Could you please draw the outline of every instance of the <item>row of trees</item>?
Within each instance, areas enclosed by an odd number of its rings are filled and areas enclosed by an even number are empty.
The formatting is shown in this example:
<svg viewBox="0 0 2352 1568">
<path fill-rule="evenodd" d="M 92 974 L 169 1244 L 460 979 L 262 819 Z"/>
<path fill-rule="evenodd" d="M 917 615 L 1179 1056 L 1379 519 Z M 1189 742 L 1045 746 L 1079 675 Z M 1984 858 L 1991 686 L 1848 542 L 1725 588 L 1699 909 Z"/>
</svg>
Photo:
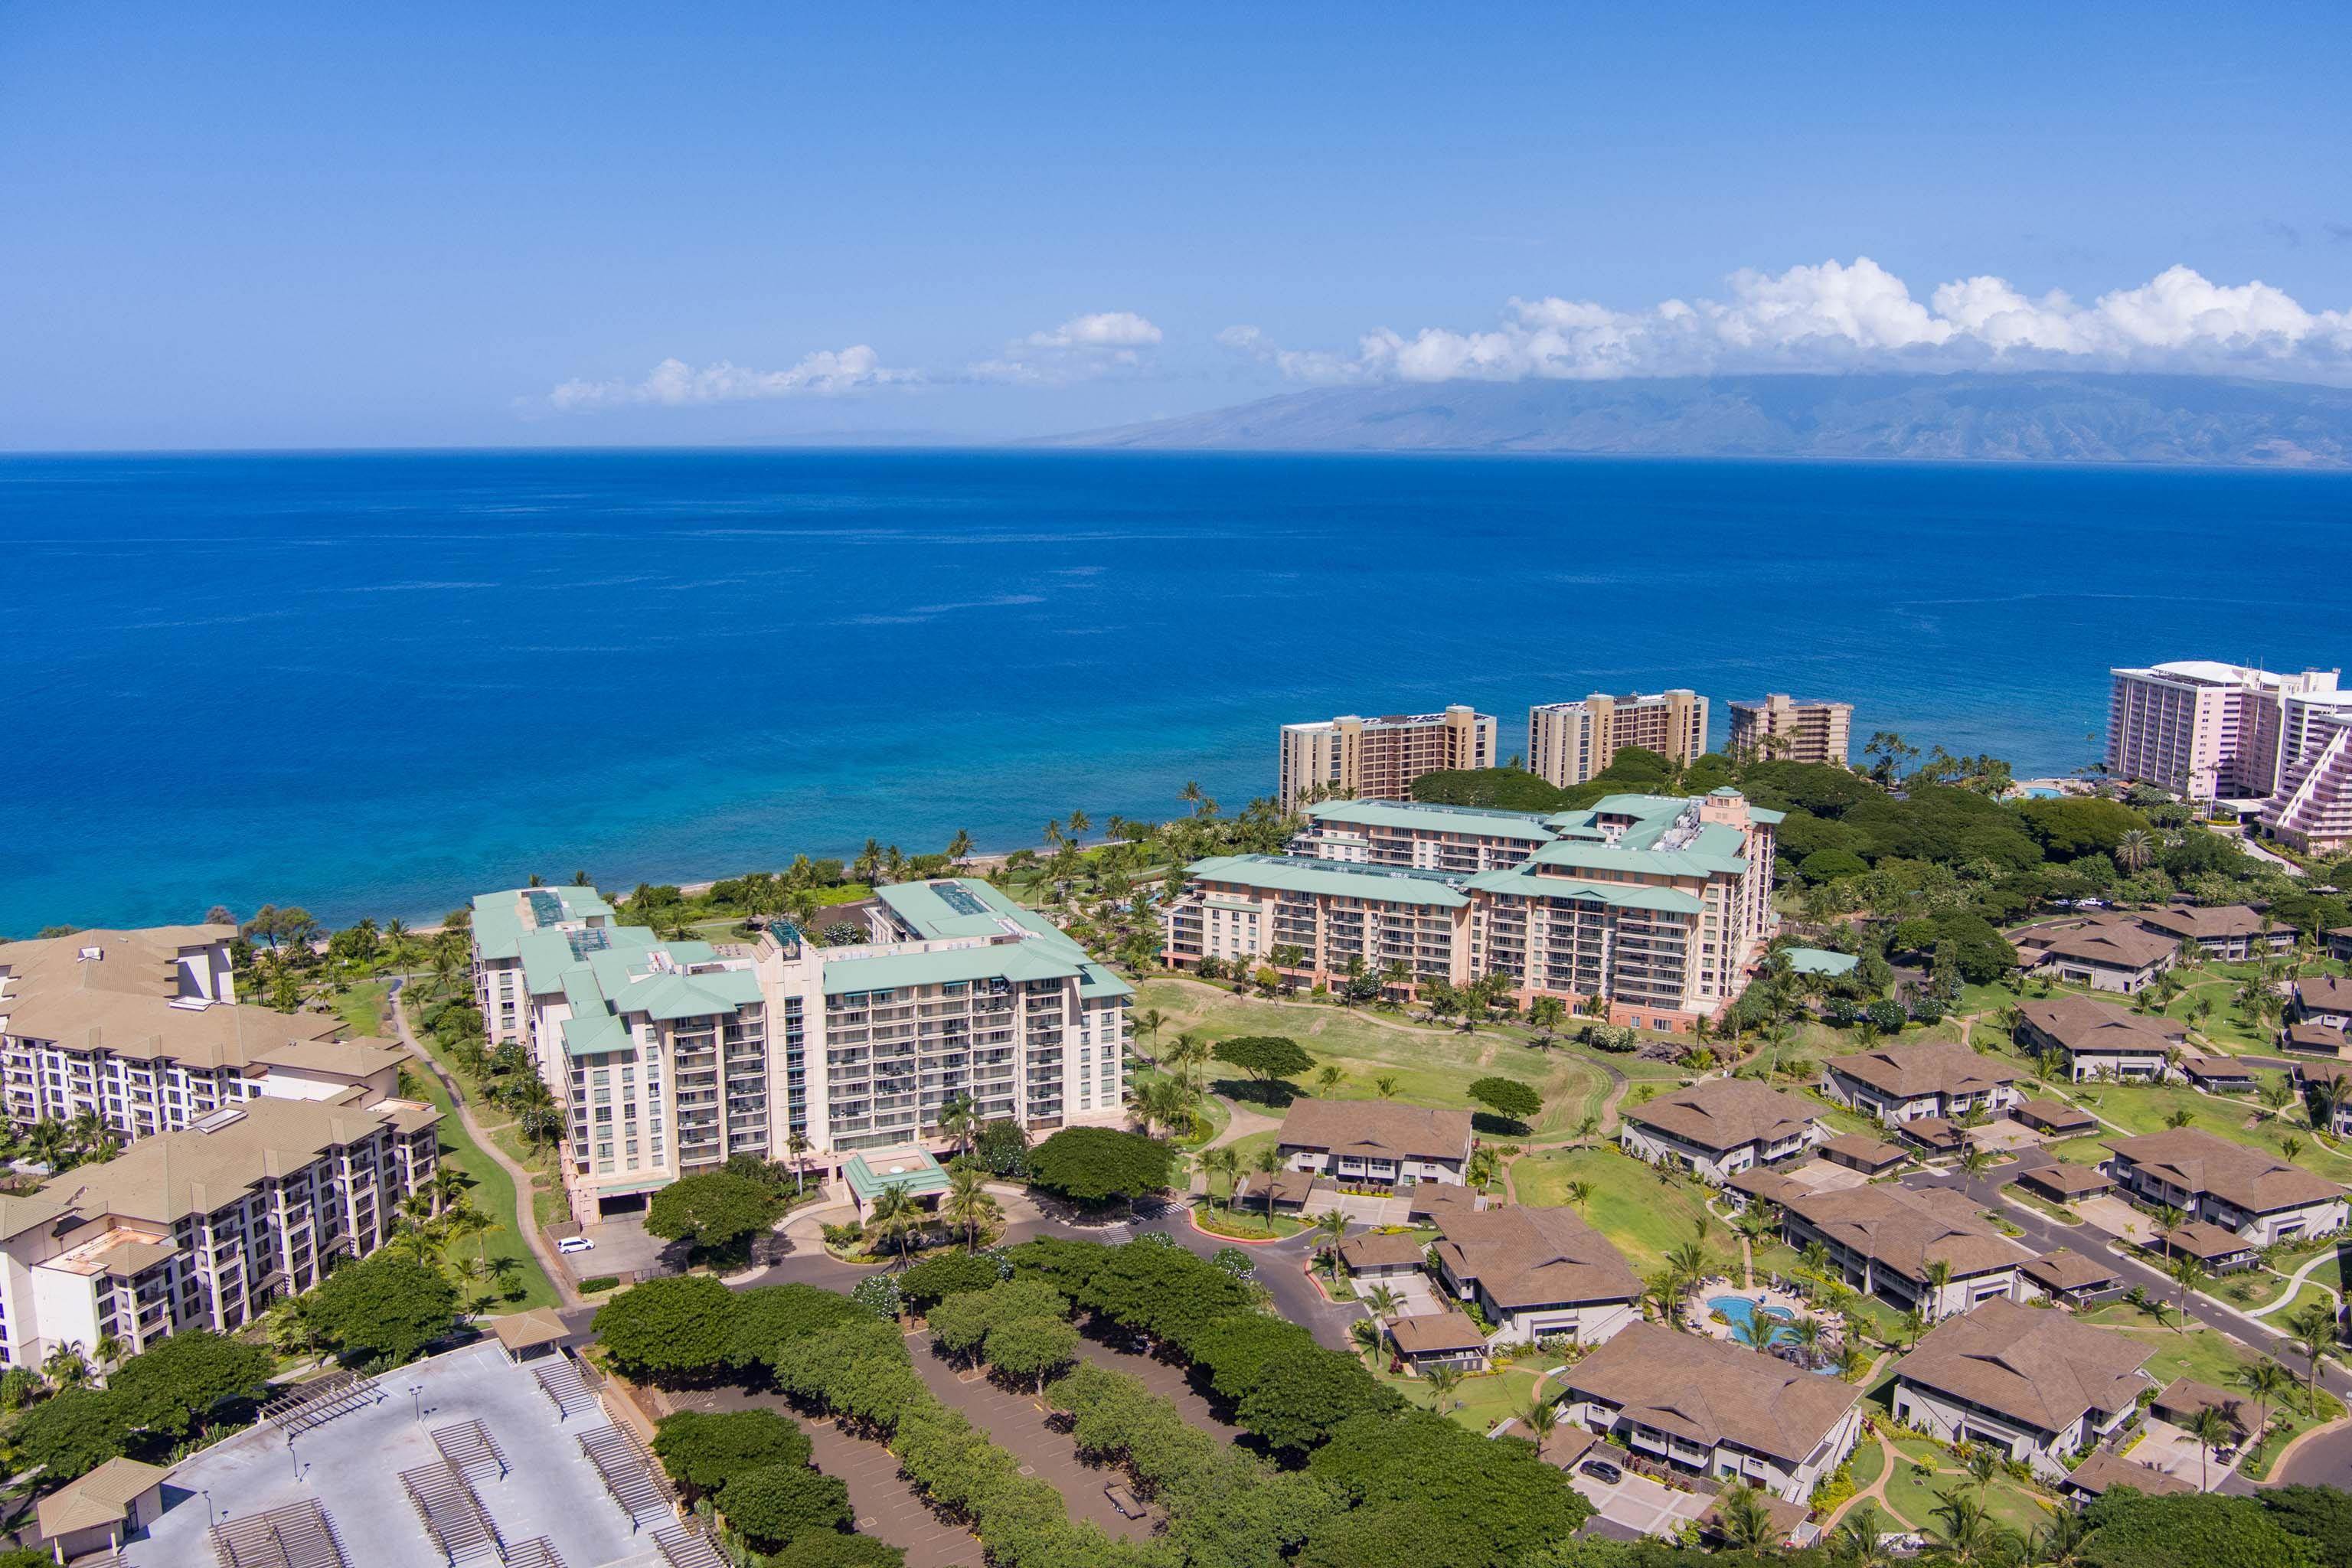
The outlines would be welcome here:
<svg viewBox="0 0 2352 1568">
<path fill-rule="evenodd" d="M 793 1422 L 772 1411 L 755 1409 L 723 1413 L 679 1412 L 661 1419 L 651 1447 L 690 1505 L 709 1500 L 730 1530 L 773 1568 L 900 1568 L 903 1551 L 854 1532 L 854 1517 L 845 1483 L 813 1468 L 811 1441 Z"/>
</svg>

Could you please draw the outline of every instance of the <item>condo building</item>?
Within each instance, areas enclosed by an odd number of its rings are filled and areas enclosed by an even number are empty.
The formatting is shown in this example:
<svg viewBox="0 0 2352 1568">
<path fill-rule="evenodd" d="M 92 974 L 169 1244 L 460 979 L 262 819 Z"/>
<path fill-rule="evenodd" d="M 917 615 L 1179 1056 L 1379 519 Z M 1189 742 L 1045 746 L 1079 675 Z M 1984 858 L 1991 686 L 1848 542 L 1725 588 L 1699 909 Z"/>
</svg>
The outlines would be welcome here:
<svg viewBox="0 0 2352 1568">
<path fill-rule="evenodd" d="M 1559 788 L 1583 784 L 1606 769 L 1621 748 L 1637 747 L 1661 753 L 1678 765 L 1687 765 L 1706 752 L 1709 722 L 1709 700 L 1685 688 L 1656 693 L 1612 696 L 1596 692 L 1580 700 L 1531 707 L 1528 725 L 1527 768 Z"/>
<path fill-rule="evenodd" d="M 2115 780 L 2151 784 L 2195 800 L 2267 797 L 2276 793 L 2288 773 L 2334 731 L 2333 716 L 2352 712 L 2352 692 L 2338 692 L 2336 670 L 2308 670 L 2292 675 L 2206 660 L 2183 660 L 2145 668 L 2114 668 L 2106 758 L 2107 773 Z"/>
<path fill-rule="evenodd" d="M 473 898 L 469 925 L 476 997 L 489 1044 L 525 1043 L 531 1019 L 531 1002 L 522 961 L 524 938 L 541 932 L 566 933 L 613 927 L 614 911 L 592 887 L 520 889 Z"/>
<path fill-rule="evenodd" d="M 1517 866 L 1556 836 L 1539 818 L 1509 810 L 1398 803 L 1385 800 L 1352 800 L 1318 804 L 1305 808 L 1306 826 L 1287 847 L 1291 855 L 1377 867 L 1429 869 L 1469 874 Z"/>
<path fill-rule="evenodd" d="M 2305 853 L 2336 854 L 2352 847 L 2352 710 L 2314 711 L 2299 731 L 2290 729 L 2298 754 L 2282 768 L 2278 790 L 2263 806 L 2259 819 L 2264 833 Z"/>
<path fill-rule="evenodd" d="M 1793 699 L 1786 694 L 1773 693 L 1760 700 L 1731 702 L 1728 748 L 1732 753 L 1780 761 L 1849 767 L 1853 706 L 1847 702 Z"/>
<path fill-rule="evenodd" d="M 1129 987 L 1063 933 L 982 881 L 955 879 L 883 887 L 868 914 L 870 942 L 821 948 L 780 921 L 751 945 L 663 941 L 642 927 L 556 923 L 524 931 L 515 947 L 530 1021 L 522 1037 L 567 1120 L 565 1181 L 573 1214 L 583 1221 L 635 1207 L 678 1176 L 717 1168 L 737 1153 L 770 1160 L 811 1159 L 825 1172 L 862 1151 L 940 1141 L 940 1120 L 948 1103 L 969 1096 L 982 1120 L 1011 1119 L 1039 1131 L 1075 1121 L 1115 1122 L 1124 1115 Z"/>
<path fill-rule="evenodd" d="M 372 1104 L 395 1094 L 403 1049 L 352 1032 L 341 1017 L 323 1014 L 288 1014 L 237 1002 L 230 950 L 237 933 L 232 925 L 195 925 L 123 931 L 99 930 L 0 944 L 0 1088 L 8 1121 L 21 1131 L 46 1119 L 69 1123 L 88 1113 L 124 1144 L 192 1125 L 221 1110 L 262 1097 Z"/>
<path fill-rule="evenodd" d="M 1407 798 L 1412 781 L 1428 773 L 1493 768 L 1499 763 L 1497 719 L 1465 705 L 1451 705 L 1441 712 L 1368 718 L 1349 715 L 1323 721 L 1286 724 L 1280 731 L 1278 803 L 1288 810 L 1312 800 L 1337 796 L 1367 799 Z"/>
<path fill-rule="evenodd" d="M 39 1367 L 51 1352 L 70 1345 L 88 1354 L 109 1337 L 134 1355 L 165 1336 L 193 1327 L 234 1333 L 274 1299 L 315 1286 L 333 1255 L 365 1258 L 387 1241 L 400 1200 L 429 1184 L 436 1163 L 438 1112 L 427 1104 L 392 1100 L 367 1107 L 265 1098 L 215 1110 L 190 1126 L 147 1138 L 110 1161 L 68 1170 L 28 1195 L 0 1197 L 0 1359 L 14 1366 Z"/>
<path fill-rule="evenodd" d="M 1601 996 L 1613 1022 L 1685 1032 L 1737 998 L 1777 922 L 1769 900 L 1778 813 L 1754 807 L 1728 786 L 1701 798 L 1614 795 L 1584 810 L 1517 817 L 1523 826 L 1549 836 L 1513 863 L 1479 871 L 1442 868 L 1445 854 L 1462 854 L 1460 816 L 1450 808 L 1381 802 L 1390 847 L 1380 865 L 1307 854 L 1214 857 L 1188 868 L 1189 888 L 1163 911 L 1164 951 L 1171 965 L 1194 967 L 1203 959 L 1276 966 L 1312 985 L 1370 972 L 1403 996 L 1439 978 L 1456 984 L 1500 972 L 1510 976 L 1521 1001 L 1549 994 L 1580 1004 Z"/>
</svg>

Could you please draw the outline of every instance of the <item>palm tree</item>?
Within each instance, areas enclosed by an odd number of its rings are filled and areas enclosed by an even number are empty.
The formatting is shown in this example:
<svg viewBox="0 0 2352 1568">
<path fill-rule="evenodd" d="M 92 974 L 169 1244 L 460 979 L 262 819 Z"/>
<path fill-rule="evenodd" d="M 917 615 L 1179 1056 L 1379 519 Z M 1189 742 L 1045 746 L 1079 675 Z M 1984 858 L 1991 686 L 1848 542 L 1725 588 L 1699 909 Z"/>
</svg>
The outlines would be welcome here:
<svg viewBox="0 0 2352 1568">
<path fill-rule="evenodd" d="M 1595 1192 L 1594 1184 L 1585 1180 L 1572 1180 L 1565 1184 L 1563 1194 L 1571 1205 L 1581 1214 Z"/>
<path fill-rule="evenodd" d="M 1464 1374 L 1459 1367 L 1450 1364 L 1440 1364 L 1428 1368 L 1423 1374 L 1433 1390 L 1433 1409 L 1451 1408 L 1457 1402 L 1448 1403 L 1463 1380 Z"/>
<path fill-rule="evenodd" d="M 433 1217 L 437 1218 L 449 1207 L 461 1200 L 470 1184 L 466 1174 L 455 1165 L 445 1164 L 437 1166 L 425 1189 L 431 1195 Z"/>
<path fill-rule="evenodd" d="M 1818 1317 L 1807 1313 L 1788 1325 L 1789 1339 L 1805 1354 L 1808 1367 L 1819 1364 L 1822 1355 L 1826 1334 L 1826 1324 Z"/>
<path fill-rule="evenodd" d="M 2319 1360 L 2334 1349 L 2336 1342 L 2335 1310 L 2329 1303 L 2322 1300 L 2293 1311 L 2282 1321 L 2291 1339 L 2307 1357 L 2306 1409 L 2315 1410 L 2316 1380 Z"/>
<path fill-rule="evenodd" d="M 943 1195 L 940 1207 L 943 1217 L 966 1231 L 969 1251 L 976 1251 L 979 1233 L 1003 1217 L 1003 1210 L 996 1199 L 984 1189 L 985 1173 L 969 1163 L 960 1162 L 951 1169 L 949 1187 Z"/>
<path fill-rule="evenodd" d="M 1167 1020 L 1165 1015 L 1158 1007 L 1149 1007 L 1133 1016 L 1136 1033 L 1149 1041 L 1154 1039 L 1165 1026 Z"/>
<path fill-rule="evenodd" d="M 2002 1531 L 1989 1515 L 1980 1498 L 1965 1488 L 1956 1486 L 1936 1493 L 1941 1501 L 1930 1510 L 1946 1554 L 1956 1563 L 1973 1563 L 1990 1559 L 1998 1548 Z"/>
<path fill-rule="evenodd" d="M 1538 1033 L 1538 1045 L 1549 1046 L 1555 1032 L 1566 1021 L 1568 1011 L 1565 1000 L 1554 995 L 1540 995 L 1530 1002 L 1528 1011 L 1528 1021 Z"/>
<path fill-rule="evenodd" d="M 2180 1253 L 2167 1265 L 2166 1272 L 2179 1288 L 2178 1307 L 2181 1316 L 2180 1331 L 2186 1331 L 2188 1297 L 2192 1290 L 2201 1290 L 2210 1277 L 2203 1262 L 2191 1254 Z"/>
<path fill-rule="evenodd" d="M 1249 1163 L 1253 1173 L 1262 1177 L 1268 1229 L 1272 1228 L 1276 1184 L 1273 1177 L 1284 1168 L 1277 1146 L 1270 1143 L 1256 1149 L 1250 1157 Z"/>
<path fill-rule="evenodd" d="M 62 1388 L 81 1383 L 88 1378 L 89 1370 L 79 1343 L 68 1342 L 58 1344 L 44 1360 L 41 1370 L 52 1386 Z"/>
<path fill-rule="evenodd" d="M 2274 1360 L 2265 1357 L 2241 1370 L 2239 1376 L 2241 1384 L 2258 1400 L 2257 1436 L 2269 1431 L 2269 1413 L 2272 1404 L 2291 1391 L 2295 1386 L 2291 1373 Z"/>
<path fill-rule="evenodd" d="M 1376 1317 L 1384 1318 L 1394 1314 L 1402 1304 L 1402 1300 L 1391 1287 L 1385 1284 L 1377 1284 L 1366 1292 L 1362 1298 L 1363 1303 Z"/>
<path fill-rule="evenodd" d="M 814 1146 L 803 1130 L 795 1128 L 789 1131 L 785 1142 L 786 1152 L 794 1167 L 796 1195 L 805 1194 L 805 1177 L 804 1158 Z"/>
<path fill-rule="evenodd" d="M 867 1227 L 878 1241 L 896 1243 L 901 1265 L 908 1261 L 912 1236 L 922 1228 L 922 1213 L 917 1201 L 901 1187 L 891 1186 L 883 1189 L 876 1194 L 867 1215 Z"/>
<path fill-rule="evenodd" d="M 1886 1568 L 1892 1560 L 1880 1542 L 1885 1531 L 1876 1506 L 1866 1500 L 1853 1506 L 1835 1531 L 1831 1543 L 1832 1559 L 1855 1568 Z"/>
<path fill-rule="evenodd" d="M 1923 1276 L 1928 1290 L 1925 1300 L 1927 1310 L 1925 1315 L 1931 1321 L 1940 1317 L 1944 1292 L 1949 1285 L 1953 1275 L 1952 1265 L 1946 1259 L 1932 1259 L 1924 1266 Z"/>
<path fill-rule="evenodd" d="M 1383 1100 L 1393 1100 L 1401 1088 L 1401 1080 L 1394 1074 L 1381 1074 L 1374 1079 L 1373 1085 L 1379 1098 Z"/>
<path fill-rule="evenodd" d="M 1544 1398 L 1539 1391 L 1531 1396 L 1528 1408 L 1522 1415 L 1522 1421 L 1530 1433 L 1539 1453 L 1561 1418 L 1557 1402 Z"/>
<path fill-rule="evenodd" d="M 1761 1500 L 1759 1489 L 1745 1484 L 1730 1486 L 1717 1497 L 1715 1507 L 1718 1529 L 1727 1549 L 1756 1558 L 1775 1542 L 1769 1511 Z"/>
<path fill-rule="evenodd" d="M 1230 1144 L 1207 1149 L 1199 1156 L 1200 1163 L 1210 1174 L 1223 1174 L 1227 1182 L 1226 1208 L 1231 1211 L 1241 1166 L 1241 1157 L 1238 1151 Z"/>
<path fill-rule="evenodd" d="M 969 1152 L 971 1139 L 979 1123 L 976 1104 L 969 1094 L 958 1094 L 945 1102 L 939 1114 L 938 1127 L 940 1133 L 954 1142 L 959 1155 Z"/>
<path fill-rule="evenodd" d="M 2200 1491 L 2210 1489 L 2210 1464 L 2212 1454 L 2218 1449 L 2229 1446 L 2239 1435 L 2235 1425 L 2221 1409 L 2208 1405 L 2195 1412 L 2185 1425 L 2185 1429 L 2199 1442 L 2200 1452 Z"/>
<path fill-rule="evenodd" d="M 1314 1082 L 1324 1096 L 1328 1097 L 1345 1080 L 1345 1071 L 1335 1064 L 1327 1063 L 1318 1069 Z"/>
<path fill-rule="evenodd" d="M 1711 1260 L 1705 1247 L 1696 1241 L 1680 1243 L 1666 1254 L 1666 1263 L 1678 1283 L 1676 1303 L 1678 1319 L 1681 1296 L 1696 1289 L 1711 1269 Z"/>
<path fill-rule="evenodd" d="M 1317 1252 L 1336 1268 L 1336 1250 L 1344 1239 L 1349 1222 L 1346 1215 L 1334 1207 L 1313 1217 L 1312 1226 L 1318 1236 Z"/>
<path fill-rule="evenodd" d="M 2034 1529 L 2028 1542 L 2027 1562 L 2053 1568 L 2077 1568 L 2088 1530 L 2081 1513 L 2072 1510 L 2061 1510 L 2045 1523 Z"/>
<path fill-rule="evenodd" d="M 968 831 L 960 828 L 952 837 L 946 851 L 950 861 L 960 867 L 971 855 L 973 848 L 973 840 Z"/>
<path fill-rule="evenodd" d="M 1359 1352 L 1370 1358 L 1376 1356 L 1383 1342 L 1383 1331 L 1379 1321 L 1373 1319 L 1359 1318 L 1349 1324 L 1349 1337 Z"/>
<path fill-rule="evenodd" d="M 1964 1149 L 1958 1162 L 1958 1168 L 1966 1178 L 1972 1181 L 1980 1177 L 1993 1165 L 1994 1156 L 1990 1152 L 1970 1142 Z"/>
</svg>

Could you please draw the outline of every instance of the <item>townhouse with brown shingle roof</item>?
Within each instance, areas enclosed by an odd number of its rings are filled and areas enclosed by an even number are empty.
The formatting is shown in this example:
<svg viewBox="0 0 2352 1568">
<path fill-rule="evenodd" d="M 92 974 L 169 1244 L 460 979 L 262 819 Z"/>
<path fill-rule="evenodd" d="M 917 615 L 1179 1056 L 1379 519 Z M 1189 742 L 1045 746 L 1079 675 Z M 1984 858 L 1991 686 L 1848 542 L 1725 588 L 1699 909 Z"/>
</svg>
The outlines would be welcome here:
<svg viewBox="0 0 2352 1568">
<path fill-rule="evenodd" d="M 2017 1070 L 1958 1042 L 1928 1042 L 1916 1045 L 1882 1047 L 1824 1060 L 1822 1089 L 1833 1101 L 1874 1117 L 1889 1126 L 1914 1120 L 1933 1118 L 1958 1121 L 1976 1111 L 1996 1116 L 2018 1100 Z"/>
<path fill-rule="evenodd" d="M 1640 1104 L 1622 1108 L 1621 1146 L 1644 1162 L 1686 1170 L 1717 1185 L 1743 1171 L 1801 1156 L 1825 1138 L 1823 1126 L 1808 1102 L 1748 1079 L 1711 1079 Z"/>
<path fill-rule="evenodd" d="M 2320 1236 L 2343 1229 L 2347 1221 L 2347 1190 L 2308 1171 L 2267 1153 L 2194 1128 L 2181 1128 L 2153 1134 L 2104 1141 L 2111 1154 L 2105 1168 L 2128 1194 L 2148 1205 L 2178 1207 L 2191 1218 L 2218 1226 L 2263 1247 L 2296 1237 Z"/>
<path fill-rule="evenodd" d="M 1817 1240 L 1829 1249 L 1831 1266 L 1852 1286 L 1932 1321 L 1970 1310 L 1989 1300 L 2013 1299 L 2021 1289 L 2019 1268 L 2033 1255 L 1986 1221 L 1966 1196 L 1953 1189 L 1879 1184 L 1842 1190 L 1785 1194 L 1781 1200 L 1783 1233 L 1790 1245 L 1801 1250 Z M 1930 1285 L 1931 1264 L 1948 1265 L 1950 1275 L 1939 1290 Z"/>
<path fill-rule="evenodd" d="M 2087 1326 L 2068 1314 L 1993 1300 L 1976 1311 L 1937 1325 L 1895 1366 L 1893 1405 L 1895 1418 L 1948 1442 L 1984 1444 L 2055 1480 L 2066 1475 L 2063 1457 L 2093 1446 L 2121 1426 L 2153 1381 L 2140 1370 L 2154 1350 L 2124 1334 Z"/>
<path fill-rule="evenodd" d="M 1442 1287 L 1461 1300 L 1476 1301 L 1503 1341 L 1529 1342 L 1559 1335 L 1589 1345 L 1605 1341 L 1639 1319 L 1643 1284 L 1618 1248 L 1569 1208 L 1509 1205 L 1447 1215 L 1440 1220 L 1441 1237 L 1433 1248 Z"/>
<path fill-rule="evenodd" d="M 2021 1004 L 2018 1032 L 2020 1044 L 2040 1055 L 2054 1049 L 2066 1054 L 2071 1080 L 2161 1081 L 2175 1075 L 2170 1060 L 2186 1045 L 2186 1025 L 2157 1015 L 2139 1015 L 2089 996 L 2067 995 Z"/>
<path fill-rule="evenodd" d="M 1645 1321 L 1632 1325 L 1558 1375 L 1564 1390 L 1559 1404 L 1569 1421 L 1622 1440 L 1632 1451 L 1694 1475 L 1745 1480 L 1789 1501 L 1802 1503 L 1853 1449 L 1862 1429 L 1861 1388 L 1839 1378 L 1814 1373 L 1748 1347 Z"/>
<path fill-rule="evenodd" d="M 1432 1109 L 1381 1100 L 1345 1100 L 1303 1098 L 1291 1101 L 1277 1136 L 1277 1151 L 1290 1169 L 1323 1174 L 1341 1184 L 1387 1187 L 1403 1180 L 1462 1184 L 1473 1141 L 1472 1116 L 1468 1110 Z"/>
<path fill-rule="evenodd" d="M 2021 934 L 2016 943 L 2022 967 L 2032 973 L 2050 973 L 2062 981 L 2102 991 L 2133 994 L 2143 989 L 2178 961 L 2179 942 L 2120 920 Z"/>
<path fill-rule="evenodd" d="M 2206 958 L 2224 962 L 2241 962 L 2290 950 L 2300 933 L 2298 929 L 2244 904 L 2220 906 L 2177 906 L 2133 912 L 2129 918 L 2145 930 L 2173 942 L 2194 943 Z"/>
</svg>

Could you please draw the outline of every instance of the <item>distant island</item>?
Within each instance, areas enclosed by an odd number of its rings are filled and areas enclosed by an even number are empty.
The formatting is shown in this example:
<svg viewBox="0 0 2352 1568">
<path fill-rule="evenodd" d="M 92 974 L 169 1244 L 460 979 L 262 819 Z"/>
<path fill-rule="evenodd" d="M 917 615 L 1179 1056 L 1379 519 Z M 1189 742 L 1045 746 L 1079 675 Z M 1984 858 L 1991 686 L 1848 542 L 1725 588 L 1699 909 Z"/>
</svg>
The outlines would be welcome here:
<svg viewBox="0 0 2352 1568">
<path fill-rule="evenodd" d="M 2352 468 L 2352 388 L 2247 379 L 2056 372 L 1931 374 L 1772 374 L 1602 381 L 1454 382 L 1324 388 L 1293 393 L 1225 409 L 1047 439 L 1032 445 L 1127 449 L 1471 453 L 2167 464 L 2323 469 Z"/>
</svg>

